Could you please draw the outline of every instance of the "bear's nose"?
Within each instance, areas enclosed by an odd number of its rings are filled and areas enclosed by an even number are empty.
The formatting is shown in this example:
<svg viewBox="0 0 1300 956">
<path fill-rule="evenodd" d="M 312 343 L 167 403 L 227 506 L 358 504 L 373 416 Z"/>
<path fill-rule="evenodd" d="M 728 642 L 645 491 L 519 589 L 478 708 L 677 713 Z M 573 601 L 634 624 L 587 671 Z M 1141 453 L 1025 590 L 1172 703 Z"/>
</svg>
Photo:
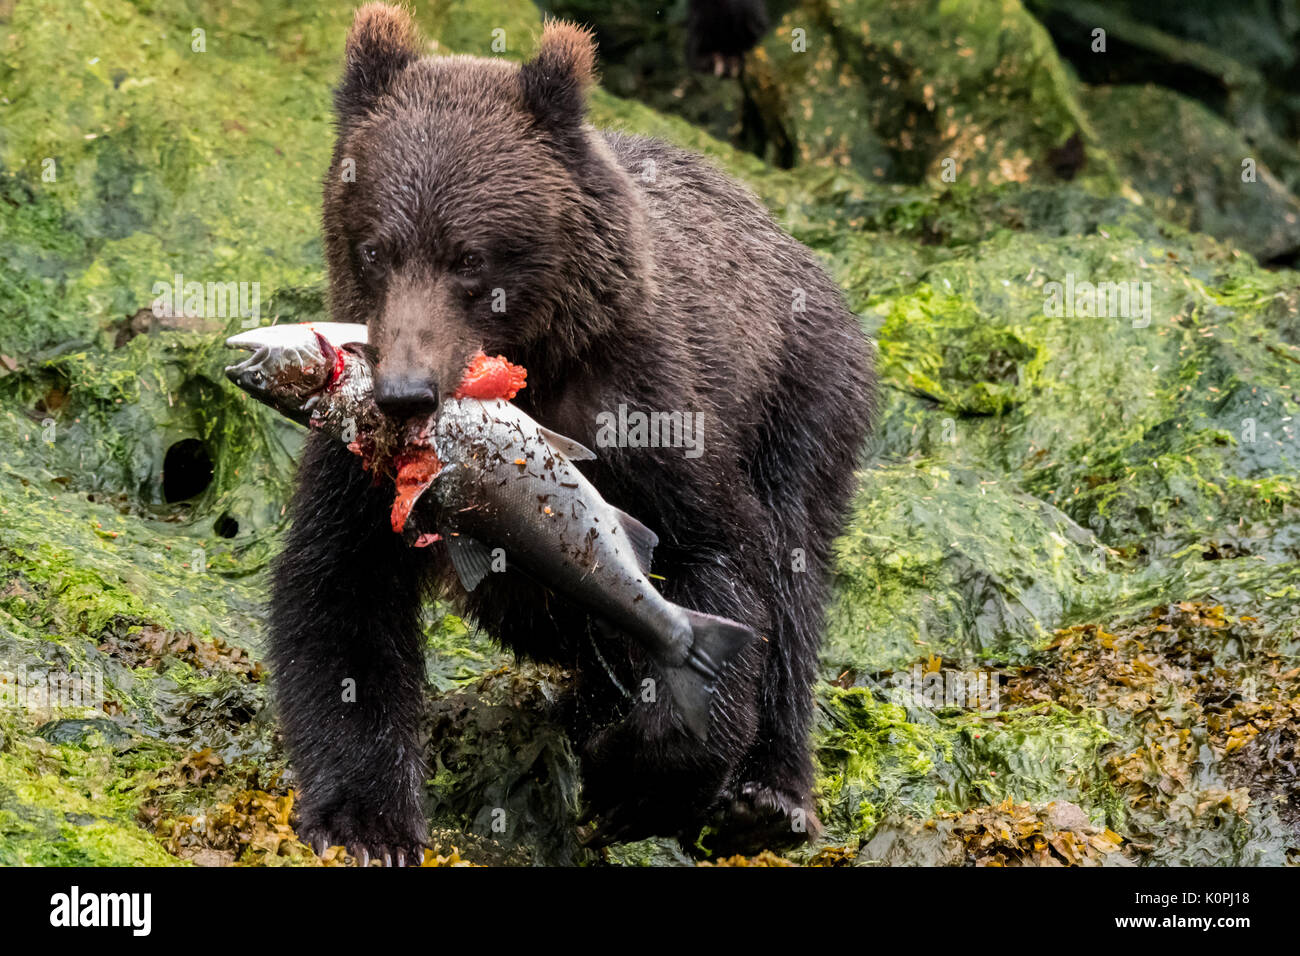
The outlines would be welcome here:
<svg viewBox="0 0 1300 956">
<path fill-rule="evenodd" d="M 374 396 L 376 402 L 384 413 L 390 417 L 401 418 L 431 414 L 438 409 L 439 401 L 437 383 L 433 378 L 405 375 L 380 376 L 376 384 Z"/>
</svg>

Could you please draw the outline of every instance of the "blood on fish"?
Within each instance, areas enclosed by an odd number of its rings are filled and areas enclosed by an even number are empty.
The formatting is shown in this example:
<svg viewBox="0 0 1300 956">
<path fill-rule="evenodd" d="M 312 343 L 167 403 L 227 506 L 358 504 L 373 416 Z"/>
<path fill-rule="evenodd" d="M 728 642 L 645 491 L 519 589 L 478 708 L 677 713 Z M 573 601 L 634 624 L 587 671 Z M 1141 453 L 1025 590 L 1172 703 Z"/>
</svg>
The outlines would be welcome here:
<svg viewBox="0 0 1300 956">
<path fill-rule="evenodd" d="M 391 528 L 400 535 L 404 530 L 411 511 L 420 496 L 436 478 L 442 465 L 432 448 L 419 448 L 398 453 L 394 459 L 397 494 L 390 515 Z"/>
<path fill-rule="evenodd" d="M 334 348 L 330 342 L 318 331 L 312 329 L 321 350 L 327 361 L 332 361 L 332 368 L 330 378 L 326 384 L 327 387 L 337 381 L 343 372 L 345 365 L 345 359 L 342 350 Z"/>
<path fill-rule="evenodd" d="M 390 515 L 390 523 L 395 534 L 403 532 L 412 509 L 419 498 L 439 474 L 442 465 L 432 447 L 416 446 L 398 453 L 393 459 L 397 492 Z M 489 357 L 480 351 L 472 358 L 454 395 L 455 399 L 470 398 L 481 400 L 501 399 L 511 401 L 526 384 L 527 370 L 511 363 L 503 356 Z M 421 536 L 421 547 L 433 542 L 425 536 Z"/>
</svg>

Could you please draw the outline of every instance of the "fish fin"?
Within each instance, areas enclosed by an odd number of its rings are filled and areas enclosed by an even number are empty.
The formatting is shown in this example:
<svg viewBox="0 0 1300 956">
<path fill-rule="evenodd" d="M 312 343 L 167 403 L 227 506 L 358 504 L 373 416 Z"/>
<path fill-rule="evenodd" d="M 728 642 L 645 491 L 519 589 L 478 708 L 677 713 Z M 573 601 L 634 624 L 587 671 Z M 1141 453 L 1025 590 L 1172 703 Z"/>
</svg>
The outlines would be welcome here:
<svg viewBox="0 0 1300 956">
<path fill-rule="evenodd" d="M 749 627 L 727 618 L 682 608 L 687 616 L 692 629 L 693 639 L 685 666 L 689 666 L 711 681 L 716 679 L 721 669 L 733 656 L 758 639 L 758 635 Z"/>
<path fill-rule="evenodd" d="M 693 632 L 693 642 L 686 662 L 680 666 L 671 667 L 661 666 L 678 712 L 687 728 L 701 740 L 707 740 L 711 703 L 715 684 L 725 663 L 758 638 L 751 628 L 726 618 L 683 609 L 688 617 Z"/>
<path fill-rule="evenodd" d="M 577 441 L 538 425 L 539 430 L 542 436 L 551 447 L 572 461 L 596 460 L 596 454 Z"/>
<path fill-rule="evenodd" d="M 661 665 L 665 680 L 672 698 L 675 710 L 688 730 L 701 741 L 707 741 L 713 691 L 713 685 L 697 671 L 687 667 L 669 667 Z"/>
<path fill-rule="evenodd" d="M 659 540 L 654 532 L 629 514 L 616 510 L 617 517 L 628 538 L 636 558 L 639 567 L 643 574 L 649 574 L 651 567 L 653 552 Z"/>
<path fill-rule="evenodd" d="M 445 533 L 441 536 L 447 543 L 448 554 L 462 584 L 467 592 L 472 592 L 491 570 L 492 556 L 491 551 L 484 545 L 472 538 L 462 535 Z"/>
</svg>

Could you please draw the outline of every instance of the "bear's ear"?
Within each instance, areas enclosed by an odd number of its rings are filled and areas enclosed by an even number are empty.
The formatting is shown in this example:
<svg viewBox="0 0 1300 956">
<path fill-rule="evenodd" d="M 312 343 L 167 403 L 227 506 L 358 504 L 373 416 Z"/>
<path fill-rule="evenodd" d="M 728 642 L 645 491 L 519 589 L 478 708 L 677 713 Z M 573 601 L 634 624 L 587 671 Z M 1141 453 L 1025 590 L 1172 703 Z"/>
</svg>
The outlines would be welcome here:
<svg viewBox="0 0 1300 956">
<path fill-rule="evenodd" d="M 587 92 L 595 81 L 596 46 L 593 31 L 566 21 L 550 20 L 545 25 L 537 55 L 521 67 L 521 82 L 524 101 L 528 109 L 543 123 L 567 126 L 580 124 L 585 112 Z"/>
<path fill-rule="evenodd" d="M 335 94 L 335 108 L 342 121 L 365 114 L 387 89 L 395 77 L 411 63 L 420 57 L 421 41 L 418 31 L 406 9 L 375 1 L 357 9 L 346 43 L 344 74 Z"/>
</svg>

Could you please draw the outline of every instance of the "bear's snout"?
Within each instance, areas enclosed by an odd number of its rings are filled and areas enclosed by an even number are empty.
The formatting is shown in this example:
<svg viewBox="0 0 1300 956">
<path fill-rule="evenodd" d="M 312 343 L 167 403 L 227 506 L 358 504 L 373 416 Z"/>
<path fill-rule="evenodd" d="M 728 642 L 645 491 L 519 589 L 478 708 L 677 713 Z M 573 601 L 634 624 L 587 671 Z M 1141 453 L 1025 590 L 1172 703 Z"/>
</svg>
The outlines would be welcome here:
<svg viewBox="0 0 1300 956">
<path fill-rule="evenodd" d="M 433 414 L 439 407 L 439 392 L 437 380 L 433 376 L 414 373 L 379 373 L 374 392 L 375 401 L 386 415 L 395 418 L 402 418 Z"/>
</svg>

